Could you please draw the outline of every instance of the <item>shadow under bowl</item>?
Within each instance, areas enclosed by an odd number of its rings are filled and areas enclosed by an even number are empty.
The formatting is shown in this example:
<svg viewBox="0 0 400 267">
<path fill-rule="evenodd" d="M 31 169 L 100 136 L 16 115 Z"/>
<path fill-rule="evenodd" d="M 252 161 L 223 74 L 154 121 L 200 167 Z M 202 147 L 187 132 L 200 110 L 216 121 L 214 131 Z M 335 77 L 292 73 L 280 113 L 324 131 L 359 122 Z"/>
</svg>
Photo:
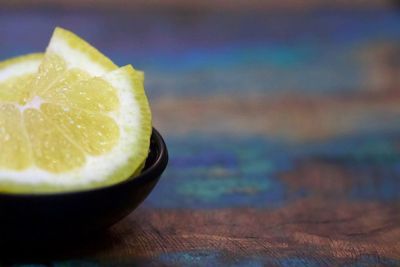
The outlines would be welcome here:
<svg viewBox="0 0 400 267">
<path fill-rule="evenodd" d="M 0 244 L 22 244 L 44 242 L 67 239 L 79 239 L 83 237 L 106 229 L 131 213 L 149 194 L 155 186 L 168 163 L 168 154 L 166 146 L 162 137 L 154 127 L 151 138 L 150 151 L 144 168 L 140 176 L 132 177 L 120 183 L 106 187 L 84 191 L 48 194 L 0 194 Z"/>
</svg>

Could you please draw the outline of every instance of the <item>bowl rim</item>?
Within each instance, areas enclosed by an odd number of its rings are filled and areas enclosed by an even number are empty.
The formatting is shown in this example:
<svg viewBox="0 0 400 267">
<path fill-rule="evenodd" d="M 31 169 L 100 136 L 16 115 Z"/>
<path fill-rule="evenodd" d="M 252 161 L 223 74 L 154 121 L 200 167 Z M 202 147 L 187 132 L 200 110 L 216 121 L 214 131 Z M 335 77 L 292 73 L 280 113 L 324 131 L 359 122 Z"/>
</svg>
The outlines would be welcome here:
<svg viewBox="0 0 400 267">
<path fill-rule="evenodd" d="M 160 176 L 165 169 L 168 163 L 168 152 L 167 147 L 163 138 L 159 132 L 156 128 L 152 127 L 152 131 L 150 145 L 151 147 L 153 142 L 158 149 L 158 154 L 157 152 L 156 158 L 153 163 L 137 176 L 131 176 L 124 180 L 117 183 L 105 186 L 95 188 L 91 189 L 85 189 L 73 191 L 41 193 L 0 193 L 0 198 L 39 198 L 58 197 L 79 196 L 90 193 L 100 193 L 105 192 L 111 190 L 115 190 L 122 187 L 127 186 L 127 184 L 138 185 L 150 182 L 159 179 Z"/>
</svg>

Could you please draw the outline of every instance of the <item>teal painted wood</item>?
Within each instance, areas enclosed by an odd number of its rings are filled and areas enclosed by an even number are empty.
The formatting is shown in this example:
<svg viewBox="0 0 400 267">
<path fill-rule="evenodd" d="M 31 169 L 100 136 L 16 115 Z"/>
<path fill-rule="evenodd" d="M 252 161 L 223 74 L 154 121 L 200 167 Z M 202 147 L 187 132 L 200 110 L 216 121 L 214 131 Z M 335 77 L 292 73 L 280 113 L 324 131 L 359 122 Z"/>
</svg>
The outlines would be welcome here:
<svg viewBox="0 0 400 267">
<path fill-rule="evenodd" d="M 170 151 L 170 165 L 156 189 L 139 209 L 109 231 L 90 242 L 79 244 L 56 244 L 52 250 L 30 256 L 23 248 L 15 254 L 1 254 L 0 261 L 6 264 L 23 264 L 65 266 L 130 266 L 134 264 L 145 266 L 271 266 L 395 266 L 400 265 L 400 115 L 399 72 L 400 12 L 394 9 L 323 9 L 306 12 L 230 11 L 200 11 L 196 14 L 166 11 L 141 11 L 35 10 L 0 10 L 0 58 L 42 50 L 54 26 L 59 25 L 79 33 L 121 65 L 131 63 L 146 72 L 146 85 L 155 118 L 154 124 L 164 135 Z"/>
</svg>

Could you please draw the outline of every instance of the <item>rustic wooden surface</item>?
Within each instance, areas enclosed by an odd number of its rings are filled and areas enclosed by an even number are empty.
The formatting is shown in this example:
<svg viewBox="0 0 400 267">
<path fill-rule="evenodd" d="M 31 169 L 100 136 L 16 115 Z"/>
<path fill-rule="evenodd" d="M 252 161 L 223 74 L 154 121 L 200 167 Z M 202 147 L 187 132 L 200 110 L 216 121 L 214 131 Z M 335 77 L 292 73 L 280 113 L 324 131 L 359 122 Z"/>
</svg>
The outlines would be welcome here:
<svg viewBox="0 0 400 267">
<path fill-rule="evenodd" d="M 55 246 L 54 250 L 27 256 L 22 255 L 29 247 L 22 248 L 13 255 L 1 253 L 0 262 L 5 265 L 27 266 L 160 266 L 400 266 L 400 12 L 389 2 L 370 1 L 371 5 L 327 7 L 310 0 L 314 8 L 243 9 L 237 8 L 219 9 L 159 9 L 94 11 L 86 9 L 0 9 L 0 58 L 43 49 L 53 27 L 59 25 L 70 29 L 85 37 L 120 64 L 132 63 L 146 72 L 146 84 L 154 115 L 154 124 L 164 135 L 170 151 L 170 164 L 157 187 L 140 208 L 102 235 L 88 242 L 78 242 L 68 246 Z"/>
</svg>

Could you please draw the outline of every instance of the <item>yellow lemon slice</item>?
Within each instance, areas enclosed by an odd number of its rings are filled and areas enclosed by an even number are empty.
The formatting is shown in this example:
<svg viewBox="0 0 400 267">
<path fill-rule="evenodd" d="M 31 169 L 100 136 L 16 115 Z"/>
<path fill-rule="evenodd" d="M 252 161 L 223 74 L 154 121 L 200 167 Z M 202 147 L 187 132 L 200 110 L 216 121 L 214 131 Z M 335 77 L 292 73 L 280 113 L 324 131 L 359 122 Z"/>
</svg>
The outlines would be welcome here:
<svg viewBox="0 0 400 267">
<path fill-rule="evenodd" d="M 116 183 L 139 171 L 148 154 L 151 131 L 151 117 L 149 105 L 143 88 L 143 73 L 134 70 L 132 66 L 118 67 L 110 60 L 89 44 L 74 34 L 58 27 L 52 37 L 44 56 L 33 55 L 0 63 L 0 192 L 22 193 L 55 192 L 87 189 Z"/>
</svg>

